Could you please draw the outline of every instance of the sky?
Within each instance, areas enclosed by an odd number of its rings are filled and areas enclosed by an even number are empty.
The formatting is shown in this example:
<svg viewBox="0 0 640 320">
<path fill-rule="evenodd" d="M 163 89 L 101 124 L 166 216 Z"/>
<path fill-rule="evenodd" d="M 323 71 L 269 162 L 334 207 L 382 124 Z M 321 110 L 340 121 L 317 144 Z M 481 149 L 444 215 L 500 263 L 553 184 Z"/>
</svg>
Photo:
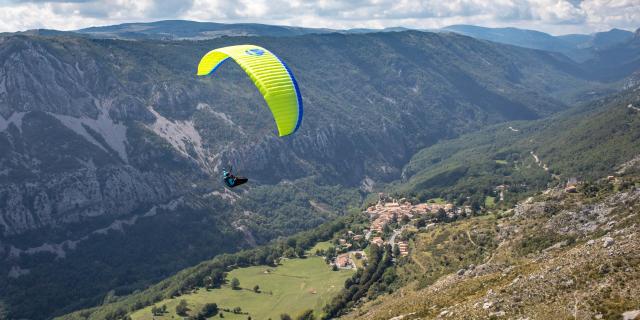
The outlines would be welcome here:
<svg viewBox="0 0 640 320">
<path fill-rule="evenodd" d="M 246 22 L 336 29 L 401 27 L 427 29 L 438 28 L 454 24 L 471 24 L 490 27 L 504 27 L 508 26 L 538 30 L 554 34 L 589 33 L 618 28 L 633 31 L 640 27 L 640 0 L 413 0 L 320 0 L 316 1 L 298 0 L 188 0 L 180 1 L 156 0 L 0 0 L 0 32 L 9 32 L 40 28 L 63 30 L 74 30 L 87 27 L 133 22 L 145 22 L 169 19 L 179 19 L 227 23 Z"/>
</svg>

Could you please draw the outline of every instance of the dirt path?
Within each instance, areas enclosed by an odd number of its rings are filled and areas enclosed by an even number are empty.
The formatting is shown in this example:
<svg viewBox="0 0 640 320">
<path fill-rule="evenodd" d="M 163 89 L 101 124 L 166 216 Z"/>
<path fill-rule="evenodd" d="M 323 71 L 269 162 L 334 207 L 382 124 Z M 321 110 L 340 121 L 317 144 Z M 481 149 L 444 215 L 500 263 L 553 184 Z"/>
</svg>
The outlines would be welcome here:
<svg viewBox="0 0 640 320">
<path fill-rule="evenodd" d="M 473 241 L 470 234 L 469 230 L 466 230 L 466 234 L 469 240 L 474 246 L 482 248 L 482 246 L 480 246 Z"/>
<path fill-rule="evenodd" d="M 549 170 L 546 164 L 543 163 L 536 154 L 532 151 L 530 151 L 530 153 L 533 157 L 535 160 L 536 164 L 537 164 L 541 167 L 546 171 L 548 171 Z"/>
</svg>

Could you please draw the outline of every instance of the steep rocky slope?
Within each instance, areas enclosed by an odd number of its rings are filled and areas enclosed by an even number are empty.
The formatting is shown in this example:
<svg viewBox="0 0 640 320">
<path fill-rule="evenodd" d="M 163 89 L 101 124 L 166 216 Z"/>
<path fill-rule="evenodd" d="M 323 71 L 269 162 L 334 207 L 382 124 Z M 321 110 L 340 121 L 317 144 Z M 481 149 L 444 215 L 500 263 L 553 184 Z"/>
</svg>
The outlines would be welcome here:
<svg viewBox="0 0 640 320">
<path fill-rule="evenodd" d="M 550 189 L 519 204 L 514 209 L 447 224 L 440 224 L 416 234 L 410 258 L 399 265 L 397 272 L 407 283 L 394 293 L 362 304 L 344 319 L 478 319 L 483 318 L 546 319 L 550 318 L 601 319 L 620 319 L 624 313 L 636 310 L 640 303 L 638 290 L 640 282 L 640 242 L 637 232 L 640 221 L 640 181 L 635 166 L 635 174 L 621 173 L 622 177 L 582 186 L 579 193 L 567 193 L 561 188 Z M 434 279 L 424 267 L 434 265 L 450 272 Z"/>
</svg>

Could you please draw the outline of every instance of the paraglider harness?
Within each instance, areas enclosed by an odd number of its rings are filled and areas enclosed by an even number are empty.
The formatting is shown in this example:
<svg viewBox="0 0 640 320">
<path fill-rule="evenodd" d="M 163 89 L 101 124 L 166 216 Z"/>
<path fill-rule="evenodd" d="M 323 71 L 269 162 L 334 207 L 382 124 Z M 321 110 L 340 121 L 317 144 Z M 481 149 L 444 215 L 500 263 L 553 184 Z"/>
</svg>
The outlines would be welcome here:
<svg viewBox="0 0 640 320">
<path fill-rule="evenodd" d="M 231 172 L 232 168 L 230 167 L 228 172 L 226 169 L 223 169 L 223 180 L 226 186 L 230 188 L 233 188 L 237 186 L 241 185 L 247 182 L 248 180 L 247 178 L 234 176 Z"/>
</svg>

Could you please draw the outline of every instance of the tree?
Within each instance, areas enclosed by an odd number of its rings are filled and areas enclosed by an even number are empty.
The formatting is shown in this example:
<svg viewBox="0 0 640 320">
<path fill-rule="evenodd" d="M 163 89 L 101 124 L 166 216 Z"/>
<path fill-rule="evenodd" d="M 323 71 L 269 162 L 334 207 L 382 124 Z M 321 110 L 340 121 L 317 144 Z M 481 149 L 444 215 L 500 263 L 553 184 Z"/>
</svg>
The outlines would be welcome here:
<svg viewBox="0 0 640 320">
<path fill-rule="evenodd" d="M 296 320 L 315 320 L 315 317 L 313 313 L 313 310 L 310 309 L 305 311 L 296 318 Z"/>
<path fill-rule="evenodd" d="M 213 288 L 213 278 L 210 276 L 206 276 L 204 280 L 204 284 L 205 288 L 209 289 Z"/>
<path fill-rule="evenodd" d="M 330 259 L 329 260 L 335 257 L 336 253 L 336 251 L 335 247 L 331 246 L 326 251 L 326 258 Z"/>
<path fill-rule="evenodd" d="M 332 271 L 338 271 L 338 268 L 336 264 L 333 264 L 332 267 Z"/>
<path fill-rule="evenodd" d="M 387 238 L 393 231 L 390 225 L 391 224 L 385 224 L 383 228 L 383 234 L 384 238 Z"/>
<path fill-rule="evenodd" d="M 293 248 L 287 248 L 283 254 L 286 258 L 295 258 L 296 254 L 295 249 Z"/>
<path fill-rule="evenodd" d="M 200 314 L 206 318 L 216 315 L 218 312 L 218 307 L 216 303 L 208 303 L 206 304 L 205 304 L 200 312 Z"/>
<path fill-rule="evenodd" d="M 396 243 L 393 248 L 393 255 L 397 257 L 401 254 L 399 246 Z"/>
<path fill-rule="evenodd" d="M 260 293 L 260 289 L 259 285 L 255 285 L 253 288 L 253 291 L 256 293 Z"/>
<path fill-rule="evenodd" d="M 281 314 L 280 317 L 281 320 L 292 320 L 291 316 L 285 313 L 286 314 Z"/>
<path fill-rule="evenodd" d="M 234 277 L 231 282 L 231 286 L 233 290 L 239 290 L 240 288 L 240 281 L 236 278 Z"/>
<path fill-rule="evenodd" d="M 163 315 L 166 310 L 166 305 L 165 305 L 162 307 L 153 306 L 151 309 L 151 312 L 153 316 L 159 316 Z"/>
<path fill-rule="evenodd" d="M 189 309 L 188 308 L 188 304 L 186 300 L 182 299 L 179 303 L 175 308 L 176 314 L 180 315 L 181 316 L 186 316 Z"/>
<path fill-rule="evenodd" d="M 233 309 L 233 313 L 238 314 L 242 313 L 242 311 L 241 307 L 236 307 Z"/>
<path fill-rule="evenodd" d="M 301 247 L 297 247 L 295 250 L 295 254 L 300 258 L 304 258 L 305 256 L 305 250 Z"/>
</svg>

